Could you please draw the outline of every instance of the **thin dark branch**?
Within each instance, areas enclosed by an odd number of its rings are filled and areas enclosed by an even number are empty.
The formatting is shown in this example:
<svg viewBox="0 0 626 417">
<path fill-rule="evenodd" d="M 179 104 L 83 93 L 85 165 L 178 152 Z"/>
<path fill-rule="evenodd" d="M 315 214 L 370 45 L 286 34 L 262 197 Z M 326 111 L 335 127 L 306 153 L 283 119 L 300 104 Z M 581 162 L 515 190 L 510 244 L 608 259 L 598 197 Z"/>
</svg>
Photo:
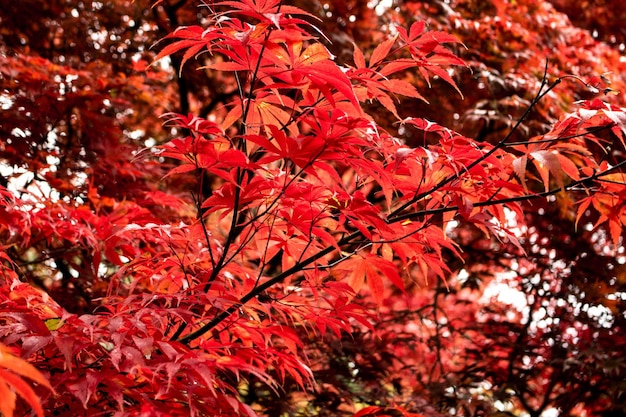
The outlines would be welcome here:
<svg viewBox="0 0 626 417">
<path fill-rule="evenodd" d="M 223 247 L 222 253 L 204 288 L 205 292 L 209 291 L 212 283 L 217 277 L 220 271 L 225 264 L 228 257 L 229 249 L 243 229 L 238 223 L 243 213 L 240 209 L 241 189 L 244 179 L 246 175 L 252 175 L 249 170 L 237 167 L 236 178 L 237 186 L 235 187 L 231 222 L 230 229 Z M 264 52 L 266 48 L 267 42 L 273 30 L 271 26 L 265 36 L 265 41 L 261 49 L 250 83 L 248 92 L 245 96 L 247 99 L 242 115 L 242 126 L 245 134 L 246 121 L 251 107 L 254 91 Z M 241 151 L 247 154 L 246 138 L 240 137 L 237 148 Z M 278 13 L 282 5 L 282 1 L 278 4 L 277 11 Z"/>
<path fill-rule="evenodd" d="M 615 124 L 609 124 L 611 125 L 598 126 L 590 128 L 587 131 L 567 136 L 561 136 L 556 138 L 550 139 L 545 139 L 533 141 L 526 141 L 510 142 L 505 144 L 505 146 L 509 147 L 521 145 L 525 145 L 547 143 L 560 142 L 581 137 L 599 132 L 608 129 L 612 128 Z"/>
<path fill-rule="evenodd" d="M 538 102 L 561 82 L 561 78 L 558 79 L 544 91 L 543 90 L 547 83 L 547 77 L 548 61 L 546 61 L 544 75 L 539 90 L 528 107 L 510 131 L 490 150 L 467 166 L 465 170 L 442 180 L 430 189 L 421 193 L 417 193 L 414 197 L 393 211 L 389 216 L 390 220 L 398 216 L 413 204 L 430 195 L 441 188 L 457 179 L 466 172 L 470 171 L 471 169 L 487 159 L 497 151 L 505 146 L 506 143 L 519 128 L 523 122 L 529 115 L 532 110 Z"/>
<path fill-rule="evenodd" d="M 210 331 L 221 323 L 226 319 L 239 310 L 239 308 L 266 290 L 283 281 L 288 277 L 300 272 L 303 268 L 331 253 L 335 250 L 335 246 L 328 246 L 317 253 L 305 259 L 278 275 L 269 279 L 252 290 L 243 296 L 238 303 L 232 305 L 195 331 L 178 340 L 182 343 L 188 343 L 200 337 Z M 337 242 L 339 246 L 346 245 L 352 240 L 361 236 L 361 232 L 356 231 Z"/>
<path fill-rule="evenodd" d="M 626 160 L 625 160 L 606 170 L 573 182 L 563 187 L 558 187 L 542 192 L 528 195 L 524 195 L 496 200 L 491 200 L 474 203 L 472 207 L 481 207 L 505 204 L 532 200 L 557 194 L 563 191 L 573 191 L 579 186 L 592 181 L 599 180 L 601 177 L 626 165 Z M 436 214 L 459 210 L 459 206 L 451 206 L 434 209 L 430 209 L 412 212 L 401 215 L 388 220 L 389 223 L 395 223 L 407 220 L 412 220 L 419 219 L 427 215 Z"/>
</svg>

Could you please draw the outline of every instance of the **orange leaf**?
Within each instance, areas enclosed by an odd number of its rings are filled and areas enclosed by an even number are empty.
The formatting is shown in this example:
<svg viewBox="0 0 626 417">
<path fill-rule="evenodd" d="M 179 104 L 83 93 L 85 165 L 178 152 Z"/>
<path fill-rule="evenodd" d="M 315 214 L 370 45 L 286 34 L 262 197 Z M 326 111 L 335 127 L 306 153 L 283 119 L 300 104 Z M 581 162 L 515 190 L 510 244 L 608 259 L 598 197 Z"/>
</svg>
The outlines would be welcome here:
<svg viewBox="0 0 626 417">
<path fill-rule="evenodd" d="M 367 68 L 366 67 L 366 65 L 364 56 L 362 52 L 358 47 L 357 45 L 353 43 L 354 49 L 354 54 L 353 58 L 357 69 Z"/>
<path fill-rule="evenodd" d="M 585 213 L 589 207 L 593 199 L 593 197 L 588 197 L 586 198 L 580 202 L 580 206 L 578 207 L 576 221 L 575 220 L 575 225 L 576 229 L 581 218 Z"/>
<path fill-rule="evenodd" d="M 392 47 L 396 43 L 397 36 L 395 36 L 383 42 L 376 47 L 372 53 L 369 66 L 370 68 L 387 57 Z"/>
<path fill-rule="evenodd" d="M 404 291 L 404 283 L 398 272 L 397 266 L 392 262 L 374 254 L 369 254 L 365 256 L 356 255 L 342 263 L 336 271 L 348 272 L 348 284 L 357 292 L 361 289 L 364 282 L 366 282 L 377 304 L 382 305 L 384 298 L 384 283 L 383 278 L 387 278 L 397 287 Z"/>
<path fill-rule="evenodd" d="M 526 182 L 527 157 L 526 153 L 520 157 L 514 160 L 513 161 L 512 165 L 515 173 L 519 179 L 523 188 L 527 194 L 528 190 Z"/>
<path fill-rule="evenodd" d="M 47 380 L 34 366 L 22 359 L 13 355 L 10 349 L 6 346 L 0 345 L 0 367 L 10 370 L 17 374 L 28 378 L 52 390 L 51 386 Z"/>
<path fill-rule="evenodd" d="M 36 413 L 38 417 L 44 417 L 44 412 L 38 397 L 32 388 L 21 378 L 13 374 L 0 369 L 0 381 L 6 383 L 29 404 Z M 7 417 L 12 416 L 12 410 L 7 410 L 10 411 L 6 413 Z M 14 406 L 14 400 L 12 406 L 14 410 Z"/>
<path fill-rule="evenodd" d="M 8 417 L 13 417 L 13 411 L 15 410 L 16 402 L 16 395 L 14 391 L 10 389 L 8 384 L 4 380 L 3 375 L 6 373 L 0 369 L 0 398 L 2 398 L 2 401 L 0 401 L 0 412 L 3 416 Z"/>
<path fill-rule="evenodd" d="M 552 174 L 557 182 L 558 186 L 563 186 L 561 165 L 556 153 L 552 151 L 544 150 L 540 150 L 529 153 L 534 158 L 533 161 L 541 177 L 546 192 L 550 189 L 549 179 L 549 175 Z"/>
<path fill-rule="evenodd" d="M 609 221 L 609 227 L 612 240 L 616 248 L 617 246 L 618 248 L 620 238 L 624 229 L 624 227 L 618 219 L 612 218 Z"/>
<path fill-rule="evenodd" d="M 39 417 L 44 417 L 44 413 L 39 399 L 32 388 L 26 383 L 22 377 L 28 378 L 53 391 L 52 387 L 47 380 L 34 366 L 22 359 L 14 355 L 10 349 L 4 345 L 0 345 L 0 396 L 1 400 L 0 411 L 5 417 L 11 417 L 15 408 L 15 393 L 19 394 L 32 408 Z"/>
</svg>

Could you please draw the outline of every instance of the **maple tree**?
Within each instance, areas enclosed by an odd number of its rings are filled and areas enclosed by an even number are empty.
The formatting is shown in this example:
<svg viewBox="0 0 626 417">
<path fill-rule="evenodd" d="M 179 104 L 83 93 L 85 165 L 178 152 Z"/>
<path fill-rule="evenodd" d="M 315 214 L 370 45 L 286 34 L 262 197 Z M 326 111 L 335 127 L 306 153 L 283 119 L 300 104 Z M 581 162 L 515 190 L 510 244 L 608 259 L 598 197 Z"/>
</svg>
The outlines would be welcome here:
<svg viewBox="0 0 626 417">
<path fill-rule="evenodd" d="M 523 0 L 428 2 L 410 1 L 391 6 L 362 1 L 303 1 L 253 0 L 194 3 L 187 1 L 56 1 L 44 3 L 12 2 L 0 12 L 1 159 L 0 208 L 0 392 L 11 401 L 0 406 L 4 415 L 96 415 L 352 415 L 357 416 L 532 415 L 558 410 L 563 416 L 626 411 L 623 352 L 625 259 L 623 241 L 626 210 L 624 79 L 624 60 L 620 58 L 621 26 L 608 24 L 606 14 L 578 14 L 566 1 L 553 3 L 609 43 L 600 42 L 546 2 Z"/>
</svg>

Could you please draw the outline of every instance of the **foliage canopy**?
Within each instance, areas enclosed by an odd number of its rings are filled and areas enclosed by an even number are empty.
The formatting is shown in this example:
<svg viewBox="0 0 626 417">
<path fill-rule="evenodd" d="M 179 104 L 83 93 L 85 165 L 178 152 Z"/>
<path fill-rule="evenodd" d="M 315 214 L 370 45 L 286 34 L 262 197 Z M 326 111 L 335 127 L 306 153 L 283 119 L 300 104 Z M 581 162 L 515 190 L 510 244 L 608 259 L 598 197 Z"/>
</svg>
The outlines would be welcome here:
<svg viewBox="0 0 626 417">
<path fill-rule="evenodd" d="M 190 416 L 281 415 L 352 416 L 531 415 L 619 415 L 626 412 L 624 339 L 626 264 L 623 241 L 626 218 L 626 113 L 622 106 L 625 74 L 621 26 L 612 24 L 604 1 L 596 14 L 577 13 L 571 2 L 523 0 L 426 2 L 304 1 L 252 0 L 193 3 L 185 0 L 87 1 L 13 2 L 0 9 L 0 168 L 0 391 L 3 415 L 42 415 Z"/>
</svg>

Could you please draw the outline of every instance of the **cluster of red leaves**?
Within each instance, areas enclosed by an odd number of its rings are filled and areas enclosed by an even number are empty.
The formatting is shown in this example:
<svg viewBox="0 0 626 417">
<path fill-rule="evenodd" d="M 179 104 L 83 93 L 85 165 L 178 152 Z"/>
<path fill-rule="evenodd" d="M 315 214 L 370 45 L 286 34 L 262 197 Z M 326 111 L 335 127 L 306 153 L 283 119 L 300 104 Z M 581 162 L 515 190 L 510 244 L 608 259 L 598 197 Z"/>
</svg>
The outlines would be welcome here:
<svg viewBox="0 0 626 417">
<path fill-rule="evenodd" d="M 89 204 L 73 207 L 57 205 L 49 198 L 20 201 L 3 186 L 0 231 L 3 238 L 0 337 L 45 374 L 57 393 L 42 389 L 47 384 L 32 371 L 21 374 L 39 383 L 41 402 L 61 416 L 116 411 L 121 415 L 257 415 L 241 396 L 261 386 L 277 392 L 289 381 L 304 391 L 315 383 L 306 360 L 302 333 L 321 338 L 374 327 L 376 316 L 368 307 L 384 309 L 390 297 L 400 297 L 417 284 L 447 279 L 447 254 L 459 255 L 458 247 L 445 233 L 450 220 L 461 220 L 508 243 L 518 244 L 507 213 L 514 212 L 519 223 L 523 220 L 522 202 L 582 188 L 589 194 L 577 201 L 579 218 L 592 208 L 601 214 L 596 226 L 608 225 L 614 246 L 619 245 L 625 222 L 623 160 L 604 162 L 592 148 L 624 147 L 624 110 L 596 100 L 583 103 L 545 135 L 513 144 L 508 135 L 496 144 L 476 141 L 423 118 L 399 119 L 396 95 L 419 98 L 423 95 L 402 77 L 409 70 L 441 79 L 457 88 L 446 67 L 463 63 L 445 47 L 457 41 L 447 33 L 429 32 L 418 21 L 380 43 L 368 56 L 355 46 L 353 66 L 339 66 L 315 33 L 308 13 L 272 0 L 215 3 L 216 12 L 207 27 L 183 27 L 172 32 L 158 58 L 182 53 L 181 62 L 204 58 L 206 70 L 234 73 L 240 94 L 215 118 L 170 114 L 166 122 L 183 134 L 158 148 L 155 160 L 176 162 L 166 175 L 191 191 L 193 204 L 155 189 L 127 201 L 104 197 L 92 186 L 86 194 Z M 44 292 L 22 281 L 12 254 L 35 246 L 34 242 L 46 242 L 48 263 L 50 270 L 91 276 L 89 291 L 98 295 L 87 314 L 68 313 Z M 391 133 L 376 123 L 366 104 L 378 103 L 398 119 L 398 132 Z M 399 136 L 412 129 L 438 138 L 433 145 L 409 148 Z M 371 406 L 358 411 L 356 416 L 415 415 L 402 408 Z M 37 401 L 15 379 L 10 385 L 32 405 Z M 60 258 L 53 251 L 70 246 L 82 256 Z M 530 108 L 559 84 L 542 85 Z M 160 214 L 157 205 L 167 205 L 177 216 Z M 42 270 L 41 283 L 60 281 Z M 17 407 L 11 404 L 3 412 L 10 415 Z M 126 160 L 128 171 L 138 168 Z"/>
</svg>

